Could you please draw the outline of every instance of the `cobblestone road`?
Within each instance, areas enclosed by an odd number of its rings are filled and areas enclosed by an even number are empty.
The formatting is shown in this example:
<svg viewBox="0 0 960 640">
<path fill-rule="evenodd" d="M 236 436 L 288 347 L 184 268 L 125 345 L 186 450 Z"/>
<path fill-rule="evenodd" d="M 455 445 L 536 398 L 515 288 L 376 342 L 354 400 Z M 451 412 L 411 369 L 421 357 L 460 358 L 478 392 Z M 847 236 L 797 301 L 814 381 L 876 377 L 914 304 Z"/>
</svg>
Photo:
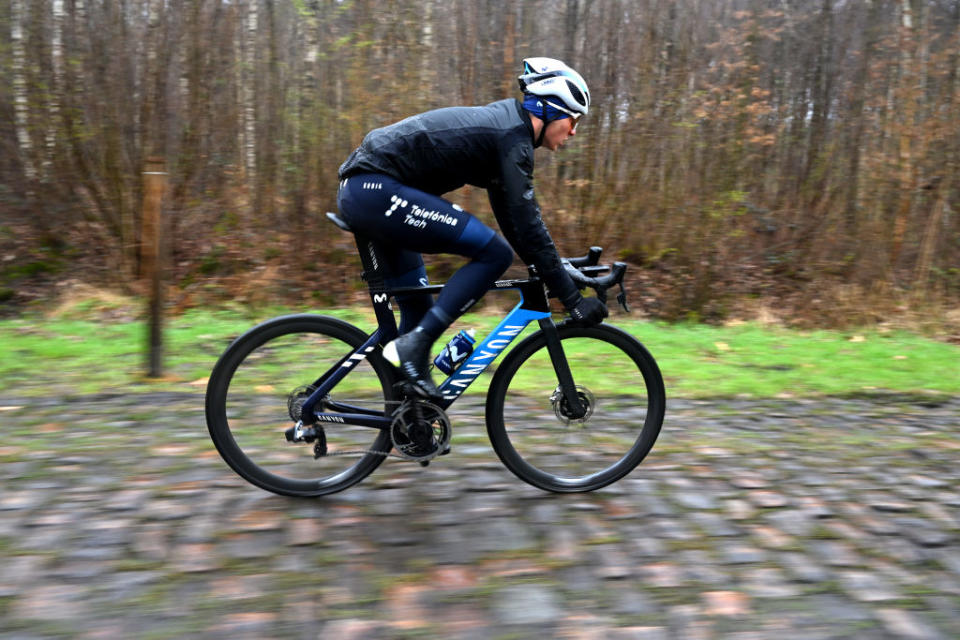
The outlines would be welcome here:
<svg viewBox="0 0 960 640">
<path fill-rule="evenodd" d="M 204 431 L 201 395 L 163 394 L 74 398 L 63 406 L 8 395 L 0 398 L 0 561 L 0 638 L 218 638 L 624 638 L 652 639 L 959 638 L 960 629 L 960 401 L 922 403 L 908 399 L 777 401 L 671 401 L 663 434 L 647 461 L 625 480 L 599 493 L 571 496 L 546 495 L 520 482 L 501 467 L 490 447 L 466 436 L 483 434 L 480 409 L 453 411 L 453 453 L 427 468 L 390 459 L 362 484 L 337 496 L 314 500 L 282 499 L 247 485 L 222 463 Z"/>
</svg>

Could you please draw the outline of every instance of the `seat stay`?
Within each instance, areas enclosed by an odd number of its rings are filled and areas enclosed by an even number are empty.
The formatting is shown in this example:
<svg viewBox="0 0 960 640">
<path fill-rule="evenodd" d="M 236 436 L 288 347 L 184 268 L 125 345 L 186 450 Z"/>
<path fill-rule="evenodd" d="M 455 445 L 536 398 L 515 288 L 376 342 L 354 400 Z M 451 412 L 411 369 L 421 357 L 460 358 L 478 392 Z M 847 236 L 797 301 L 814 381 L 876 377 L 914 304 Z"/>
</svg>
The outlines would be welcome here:
<svg viewBox="0 0 960 640">
<path fill-rule="evenodd" d="M 320 416 L 316 411 L 317 406 L 344 377 L 369 356 L 381 342 L 381 331 L 377 330 L 369 336 L 365 343 L 345 356 L 336 364 L 331 367 L 313 383 L 314 390 L 302 406 L 301 414 L 305 416 Z"/>
</svg>

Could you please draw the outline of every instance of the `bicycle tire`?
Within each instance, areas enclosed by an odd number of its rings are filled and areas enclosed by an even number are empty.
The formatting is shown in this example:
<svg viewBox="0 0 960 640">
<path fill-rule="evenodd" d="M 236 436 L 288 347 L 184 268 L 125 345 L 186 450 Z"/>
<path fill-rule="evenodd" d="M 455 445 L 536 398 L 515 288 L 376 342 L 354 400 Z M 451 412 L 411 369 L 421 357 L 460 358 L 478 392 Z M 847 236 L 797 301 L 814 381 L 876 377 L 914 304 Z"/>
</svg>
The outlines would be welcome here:
<svg viewBox="0 0 960 640">
<path fill-rule="evenodd" d="M 360 482 L 381 464 L 385 457 L 392 447 L 389 431 L 339 424 L 322 424 L 330 454 L 314 460 L 313 444 L 286 442 L 285 431 L 294 424 L 288 409 L 288 399 L 296 388 L 309 384 L 366 341 L 367 335 L 357 327 L 331 317 L 300 314 L 275 318 L 258 325 L 236 339 L 226 350 L 213 369 L 207 388 L 205 409 L 209 433 L 220 455 L 235 472 L 252 484 L 280 495 L 314 497 L 338 492 Z M 389 411 L 394 398 L 395 373 L 377 351 L 371 353 L 335 389 L 357 396 L 375 410 Z"/>
<path fill-rule="evenodd" d="M 486 401 L 486 424 L 492 446 L 505 466 L 520 479 L 543 490 L 560 493 L 588 492 L 607 486 L 628 474 L 646 457 L 659 435 L 665 412 L 665 391 L 661 373 L 653 357 L 639 341 L 622 330 L 605 324 L 594 327 L 558 326 L 558 333 L 579 393 L 592 398 L 590 417 L 565 424 L 564 405 L 542 330 L 532 334 L 508 354 L 493 376 Z M 610 367 L 618 367 L 616 377 L 605 376 Z M 594 366 L 602 359 L 603 367 Z"/>
</svg>

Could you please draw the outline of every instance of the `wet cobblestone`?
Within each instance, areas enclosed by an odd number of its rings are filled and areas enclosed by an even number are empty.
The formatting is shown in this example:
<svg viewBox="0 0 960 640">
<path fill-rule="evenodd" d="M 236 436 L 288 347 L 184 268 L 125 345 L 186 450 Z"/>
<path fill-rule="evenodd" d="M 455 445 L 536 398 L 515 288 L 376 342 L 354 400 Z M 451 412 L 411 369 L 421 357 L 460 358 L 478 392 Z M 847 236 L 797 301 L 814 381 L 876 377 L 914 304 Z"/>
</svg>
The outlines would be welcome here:
<svg viewBox="0 0 960 640">
<path fill-rule="evenodd" d="M 890 638 L 950 639 L 960 637 L 960 401 L 886 397 L 859 399 L 671 401 L 663 433 L 648 460 L 623 481 L 594 494 L 561 496 L 542 493 L 509 475 L 483 440 L 482 407 L 467 400 L 453 411 L 453 452 L 426 468 L 390 459 L 362 484 L 335 496 L 310 501 L 277 497 L 246 484 L 221 461 L 205 431 L 201 394 L 158 394 L 75 397 L 62 404 L 12 396 L 0 397 L 0 638 L 210 637 L 215 638 L 700 638 Z"/>
</svg>

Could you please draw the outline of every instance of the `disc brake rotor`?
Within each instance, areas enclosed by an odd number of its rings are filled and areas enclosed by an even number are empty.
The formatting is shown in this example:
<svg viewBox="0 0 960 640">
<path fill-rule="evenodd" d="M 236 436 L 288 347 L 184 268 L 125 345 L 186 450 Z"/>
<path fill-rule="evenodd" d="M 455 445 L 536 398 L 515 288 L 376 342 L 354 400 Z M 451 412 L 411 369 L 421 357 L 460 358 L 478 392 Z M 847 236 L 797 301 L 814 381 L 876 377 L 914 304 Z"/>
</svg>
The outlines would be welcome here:
<svg viewBox="0 0 960 640">
<path fill-rule="evenodd" d="M 594 394 L 588 389 L 579 385 L 575 387 L 578 399 L 585 412 L 582 417 L 575 417 L 571 407 L 560 387 L 555 390 L 550 399 L 555 414 L 558 420 L 565 424 L 569 424 L 573 422 L 585 423 L 593 414 L 596 404 L 596 400 Z"/>
</svg>

